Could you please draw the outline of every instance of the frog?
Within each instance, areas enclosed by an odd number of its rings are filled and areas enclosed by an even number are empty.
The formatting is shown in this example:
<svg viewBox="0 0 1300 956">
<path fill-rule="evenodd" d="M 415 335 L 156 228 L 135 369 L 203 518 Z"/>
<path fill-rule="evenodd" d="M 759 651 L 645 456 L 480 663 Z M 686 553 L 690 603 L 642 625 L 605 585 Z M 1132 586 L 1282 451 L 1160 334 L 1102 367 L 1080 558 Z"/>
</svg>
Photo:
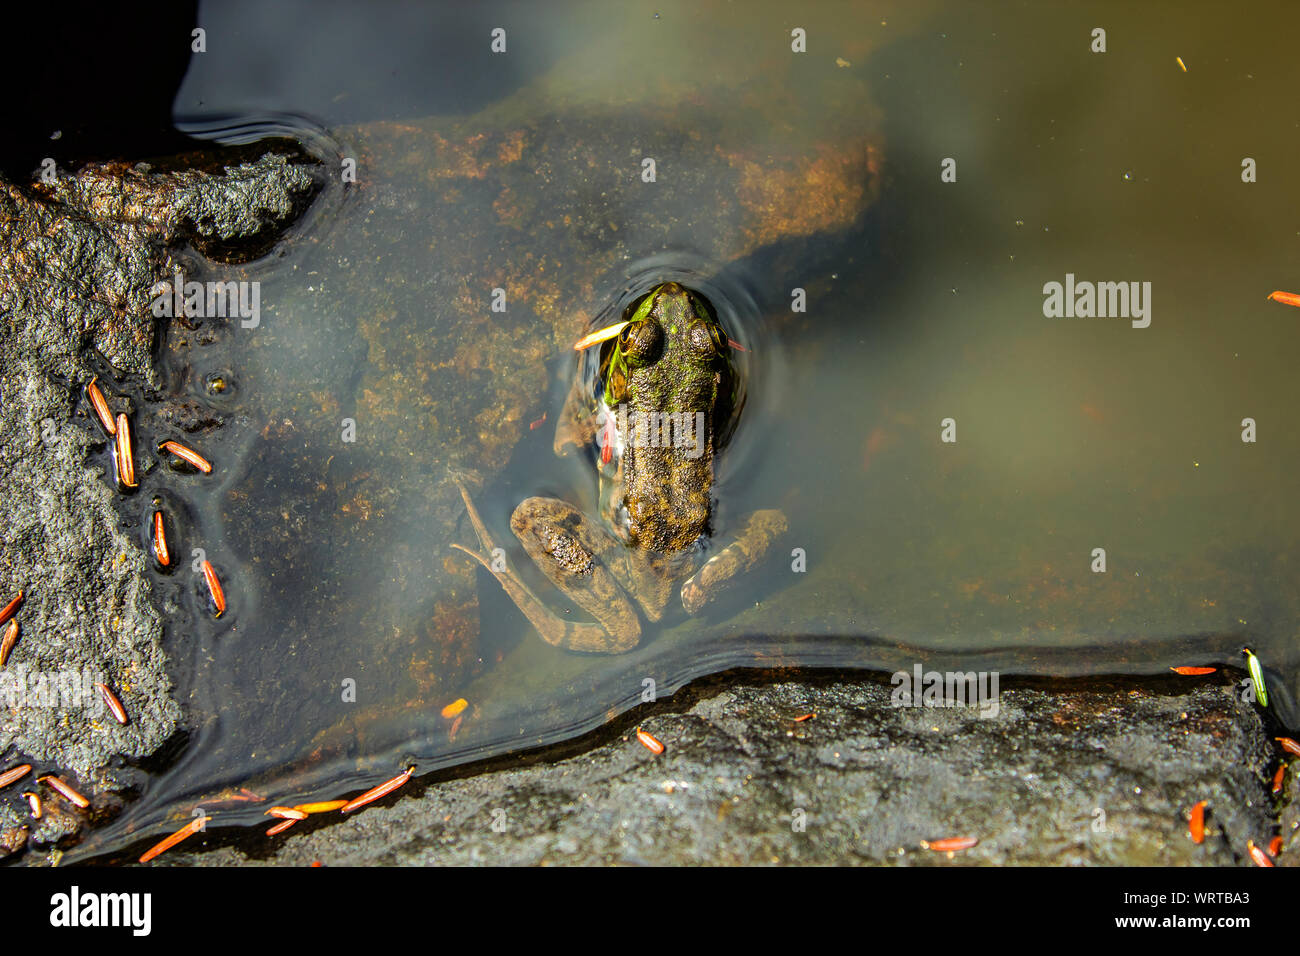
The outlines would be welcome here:
<svg viewBox="0 0 1300 956">
<path fill-rule="evenodd" d="M 733 432 L 743 400 L 731 351 L 734 346 L 705 295 L 669 280 L 631 302 L 622 321 L 595 335 L 604 338 L 595 383 L 577 375 L 557 422 L 553 451 L 562 456 L 578 449 L 594 450 L 600 488 L 598 516 L 591 516 L 558 497 L 530 497 L 517 504 L 509 525 L 528 556 L 556 588 L 595 619 L 577 622 L 547 606 L 508 563 L 489 557 L 501 552 L 461 480 L 457 483 L 480 548 L 452 544 L 490 570 L 544 641 L 567 651 L 619 654 L 637 648 L 642 636 L 642 618 L 660 622 L 676 596 L 686 615 L 697 615 L 759 564 L 788 527 L 780 509 L 758 510 L 740 517 L 735 534 L 713 546 L 715 460 Z"/>
</svg>

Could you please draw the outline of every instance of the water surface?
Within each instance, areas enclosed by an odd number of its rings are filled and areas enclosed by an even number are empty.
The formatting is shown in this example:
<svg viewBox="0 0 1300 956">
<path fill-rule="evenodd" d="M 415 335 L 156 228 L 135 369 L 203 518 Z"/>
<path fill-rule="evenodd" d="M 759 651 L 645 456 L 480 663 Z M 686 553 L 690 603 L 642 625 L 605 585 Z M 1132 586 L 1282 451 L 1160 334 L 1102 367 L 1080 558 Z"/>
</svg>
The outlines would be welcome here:
<svg viewBox="0 0 1300 956">
<path fill-rule="evenodd" d="M 193 260 L 195 271 L 262 282 L 263 324 L 168 330 L 167 388 L 220 405 L 230 422 L 205 448 L 220 465 L 213 481 L 177 478 L 188 543 L 202 542 L 229 582 L 231 612 L 215 623 L 187 575 L 158 581 L 195 730 L 172 765 L 86 852 L 106 852 L 245 785 L 279 804 L 340 795 L 415 764 L 421 773 L 576 736 L 640 702 L 648 679 L 662 696 L 695 677 L 734 666 L 953 667 L 1040 674 L 1157 673 L 1175 664 L 1237 664 L 1246 644 L 1268 665 L 1276 713 L 1295 725 L 1297 508 L 1290 486 L 1300 460 L 1292 363 L 1300 314 L 1264 298 L 1275 288 L 1297 290 L 1296 141 L 1286 7 L 1208 33 L 1196 5 L 949 3 L 795 8 L 773 3 L 701 12 L 688 3 L 611 11 L 600 5 L 485 5 L 445 15 L 382 3 L 369 13 L 231 5 L 199 9 L 210 35 L 239 37 L 194 61 L 174 107 L 180 127 L 231 142 L 292 133 L 337 174 L 309 216 L 272 256 L 236 270 Z M 461 474 L 511 562 L 562 610 L 507 529 L 516 502 L 543 493 L 596 509 L 591 459 L 553 457 L 553 425 L 578 362 L 566 345 L 665 277 L 707 287 L 744 344 L 751 400 L 718 470 L 718 540 L 753 508 L 783 508 L 791 529 L 779 553 L 734 595 L 698 620 L 671 614 L 625 656 L 577 656 L 544 645 L 488 575 L 449 546 L 474 542 L 451 478 Z M 1043 284 L 1079 280 L 1151 283 L 1149 328 L 1118 318 L 1045 318 Z M 232 803 L 217 808 L 218 824 L 254 824 L 261 809 Z M 439 710 L 461 696 L 470 703 L 455 731 Z M 1089 52 L 1093 27 L 1107 30 L 1108 53 Z M 807 53 L 790 52 L 792 28 L 808 30 Z M 495 26 L 507 29 L 507 54 L 489 51 Z M 1241 182 L 1242 158 L 1258 161 L 1258 183 Z M 215 398 L 203 383 L 220 373 L 232 386 Z M 656 158 L 657 182 L 640 180 L 643 157 Z M 491 311 L 492 289 L 507 289 L 507 311 Z M 807 291 L 807 311 L 790 311 L 793 288 Z M 342 182 L 344 159 L 357 159 L 358 182 Z M 1256 420 L 1258 441 L 1242 442 L 1242 419 Z M 941 181 L 943 159 L 956 159 L 956 182 Z"/>
</svg>

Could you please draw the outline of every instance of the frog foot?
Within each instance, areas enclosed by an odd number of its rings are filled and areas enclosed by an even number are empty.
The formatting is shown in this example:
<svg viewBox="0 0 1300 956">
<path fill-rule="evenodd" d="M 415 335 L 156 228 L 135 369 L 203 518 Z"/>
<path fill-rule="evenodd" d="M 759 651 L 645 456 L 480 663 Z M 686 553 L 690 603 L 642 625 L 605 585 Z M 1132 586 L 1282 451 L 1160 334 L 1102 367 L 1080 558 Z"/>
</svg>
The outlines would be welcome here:
<svg viewBox="0 0 1300 956">
<path fill-rule="evenodd" d="M 760 562 L 770 549 L 775 540 L 786 532 L 788 525 L 784 514 L 779 510 L 758 510 L 750 515 L 734 540 L 712 557 L 690 578 L 681 587 L 682 604 L 688 614 L 694 615 Z"/>
<path fill-rule="evenodd" d="M 462 483 L 454 478 L 483 551 L 475 551 L 458 543 L 450 545 L 475 559 L 496 577 L 508 595 L 545 641 L 554 646 L 573 651 L 601 653 L 616 653 L 629 650 L 639 642 L 640 629 L 630 605 L 625 609 L 631 613 L 632 627 L 628 627 L 617 601 L 611 602 L 612 607 L 594 609 L 577 594 L 575 599 L 598 618 L 613 613 L 623 625 L 612 632 L 600 624 L 568 621 L 560 617 L 538 599 L 506 561 L 504 550 L 497 546 Z M 596 590 L 602 592 L 613 582 L 608 572 L 593 563 L 591 554 L 573 536 L 553 535 L 549 554 L 573 567 L 563 569 L 569 572 L 577 571 L 598 581 Z M 534 559 L 539 560 L 536 543 L 528 538 L 520 526 L 518 508 L 512 520 L 512 527 Z M 543 570 L 555 581 L 556 571 L 548 564 L 542 563 Z M 563 590 L 572 591 L 560 581 L 556 582 Z M 627 605 L 627 599 L 619 594 L 623 604 Z M 604 576 L 592 573 L 601 570 Z"/>
</svg>

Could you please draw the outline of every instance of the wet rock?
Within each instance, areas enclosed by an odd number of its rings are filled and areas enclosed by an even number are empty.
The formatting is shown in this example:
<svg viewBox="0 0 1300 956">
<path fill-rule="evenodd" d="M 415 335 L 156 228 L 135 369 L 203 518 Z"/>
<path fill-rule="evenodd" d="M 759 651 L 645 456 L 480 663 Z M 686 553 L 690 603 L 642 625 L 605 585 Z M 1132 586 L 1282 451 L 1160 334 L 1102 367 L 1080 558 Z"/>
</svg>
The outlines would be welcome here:
<svg viewBox="0 0 1300 956">
<path fill-rule="evenodd" d="M 558 760 L 428 784 L 421 794 L 363 811 L 350 819 L 265 842 L 273 854 L 267 859 L 228 848 L 189 857 L 190 863 L 361 864 L 678 864 L 847 863 L 908 865 L 997 864 L 1249 865 L 1245 841 L 1267 844 L 1276 823 L 1268 786 L 1277 754 L 1256 709 L 1240 701 L 1228 684 L 1160 682 L 1004 682 L 997 718 L 982 719 L 975 710 L 890 707 L 891 686 L 878 679 L 767 683 L 743 677 L 739 683 L 707 682 L 681 694 L 638 723 L 668 746 L 658 758 L 636 742 L 633 723 L 604 734 L 590 751 Z M 1209 803 L 1207 838 L 1199 847 L 1187 836 L 1186 811 L 1202 798 Z M 922 841 L 968 835 L 980 838 L 977 847 L 951 856 L 921 848 Z"/>
<path fill-rule="evenodd" d="M 0 767 L 30 761 L 38 773 L 57 772 L 92 800 L 91 816 L 113 810 L 116 791 L 131 786 L 137 772 L 127 765 L 152 753 L 177 731 L 181 715 L 166 668 L 162 622 L 151 605 L 145 555 L 132 529 L 118 513 L 123 503 L 103 465 L 106 438 L 88 410 L 83 388 L 107 359 L 116 373 L 154 383 L 151 287 L 171 272 L 170 251 L 184 241 L 258 239 L 294 209 L 313 184 L 310 172 L 273 155 L 215 174 L 194 171 L 156 172 L 147 166 L 103 165 L 27 187 L 0 181 L 0 517 L 5 541 L 0 557 L 0 601 L 22 590 L 21 635 L 0 678 Z M 29 820 L 19 784 L 7 789 L 0 804 L 0 831 L 16 834 L 30 824 L 30 843 L 47 844 L 75 830 L 83 819 L 30 777 L 23 784 L 44 792 L 51 809 L 39 823 Z M 96 683 L 112 686 L 130 716 L 124 727 L 108 715 Z M 22 846 L 17 838 L 0 841 L 0 857 Z M 114 394 L 114 412 L 128 409 Z"/>
</svg>

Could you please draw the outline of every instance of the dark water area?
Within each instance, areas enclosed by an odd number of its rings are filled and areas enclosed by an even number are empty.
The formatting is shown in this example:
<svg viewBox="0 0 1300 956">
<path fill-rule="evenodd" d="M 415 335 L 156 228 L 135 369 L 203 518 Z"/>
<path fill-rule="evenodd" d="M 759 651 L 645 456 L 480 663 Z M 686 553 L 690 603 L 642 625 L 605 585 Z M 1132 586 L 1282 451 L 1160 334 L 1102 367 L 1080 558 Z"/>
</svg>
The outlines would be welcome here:
<svg viewBox="0 0 1300 956">
<path fill-rule="evenodd" d="M 162 355 L 165 390 L 217 409 L 227 424 L 204 439 L 215 475 L 175 474 L 169 492 L 183 554 L 201 546 L 228 584 L 229 612 L 213 621 L 199 580 L 185 568 L 154 581 L 192 731 L 146 791 L 112 824 L 90 835 L 73 858 L 115 853 L 208 808 L 222 827 L 262 823 L 262 804 L 221 803 L 245 786 L 279 805 L 342 796 L 414 765 L 419 775 L 572 738 L 698 677 L 735 667 L 985 670 L 1034 675 L 1157 674 L 1187 663 L 1240 667 L 1243 645 L 1260 655 L 1277 718 L 1294 727 L 1300 610 L 1289 570 L 1300 562 L 1294 357 L 1300 313 L 1265 298 L 1274 289 L 1298 291 L 1295 68 L 1287 49 L 1292 7 L 1230 22 L 1212 5 L 1045 4 L 747 5 L 745 11 L 527 4 L 326 6 L 198 5 L 209 51 L 192 57 L 172 106 L 177 131 L 219 146 L 290 136 L 325 164 L 331 185 L 270 255 L 236 267 L 181 253 L 193 277 L 260 282 L 260 324 L 215 320 L 169 326 Z M 595 454 L 555 457 L 555 423 L 581 361 L 569 346 L 667 278 L 706 291 L 735 340 L 749 400 L 717 467 L 714 548 L 754 509 L 781 508 L 790 527 L 770 558 L 700 618 L 670 611 L 625 655 L 578 655 L 544 644 L 493 577 L 450 545 L 476 543 L 453 479 L 463 480 L 510 565 L 559 615 L 582 614 L 545 582 L 509 530 L 511 510 L 528 496 L 554 496 L 596 516 Z M 1137 282 L 1143 307 L 1113 318 L 1046 316 L 1045 284 Z M 790 51 L 794 28 L 807 30 L 807 53 Z M 1258 163 L 1258 182 L 1241 181 L 1245 157 Z M 1095 27 L 1106 30 L 1107 52 L 1091 52 Z M 506 29 L 506 53 L 489 48 L 496 27 Z M 656 159 L 656 182 L 642 181 L 644 157 Z"/>
</svg>

